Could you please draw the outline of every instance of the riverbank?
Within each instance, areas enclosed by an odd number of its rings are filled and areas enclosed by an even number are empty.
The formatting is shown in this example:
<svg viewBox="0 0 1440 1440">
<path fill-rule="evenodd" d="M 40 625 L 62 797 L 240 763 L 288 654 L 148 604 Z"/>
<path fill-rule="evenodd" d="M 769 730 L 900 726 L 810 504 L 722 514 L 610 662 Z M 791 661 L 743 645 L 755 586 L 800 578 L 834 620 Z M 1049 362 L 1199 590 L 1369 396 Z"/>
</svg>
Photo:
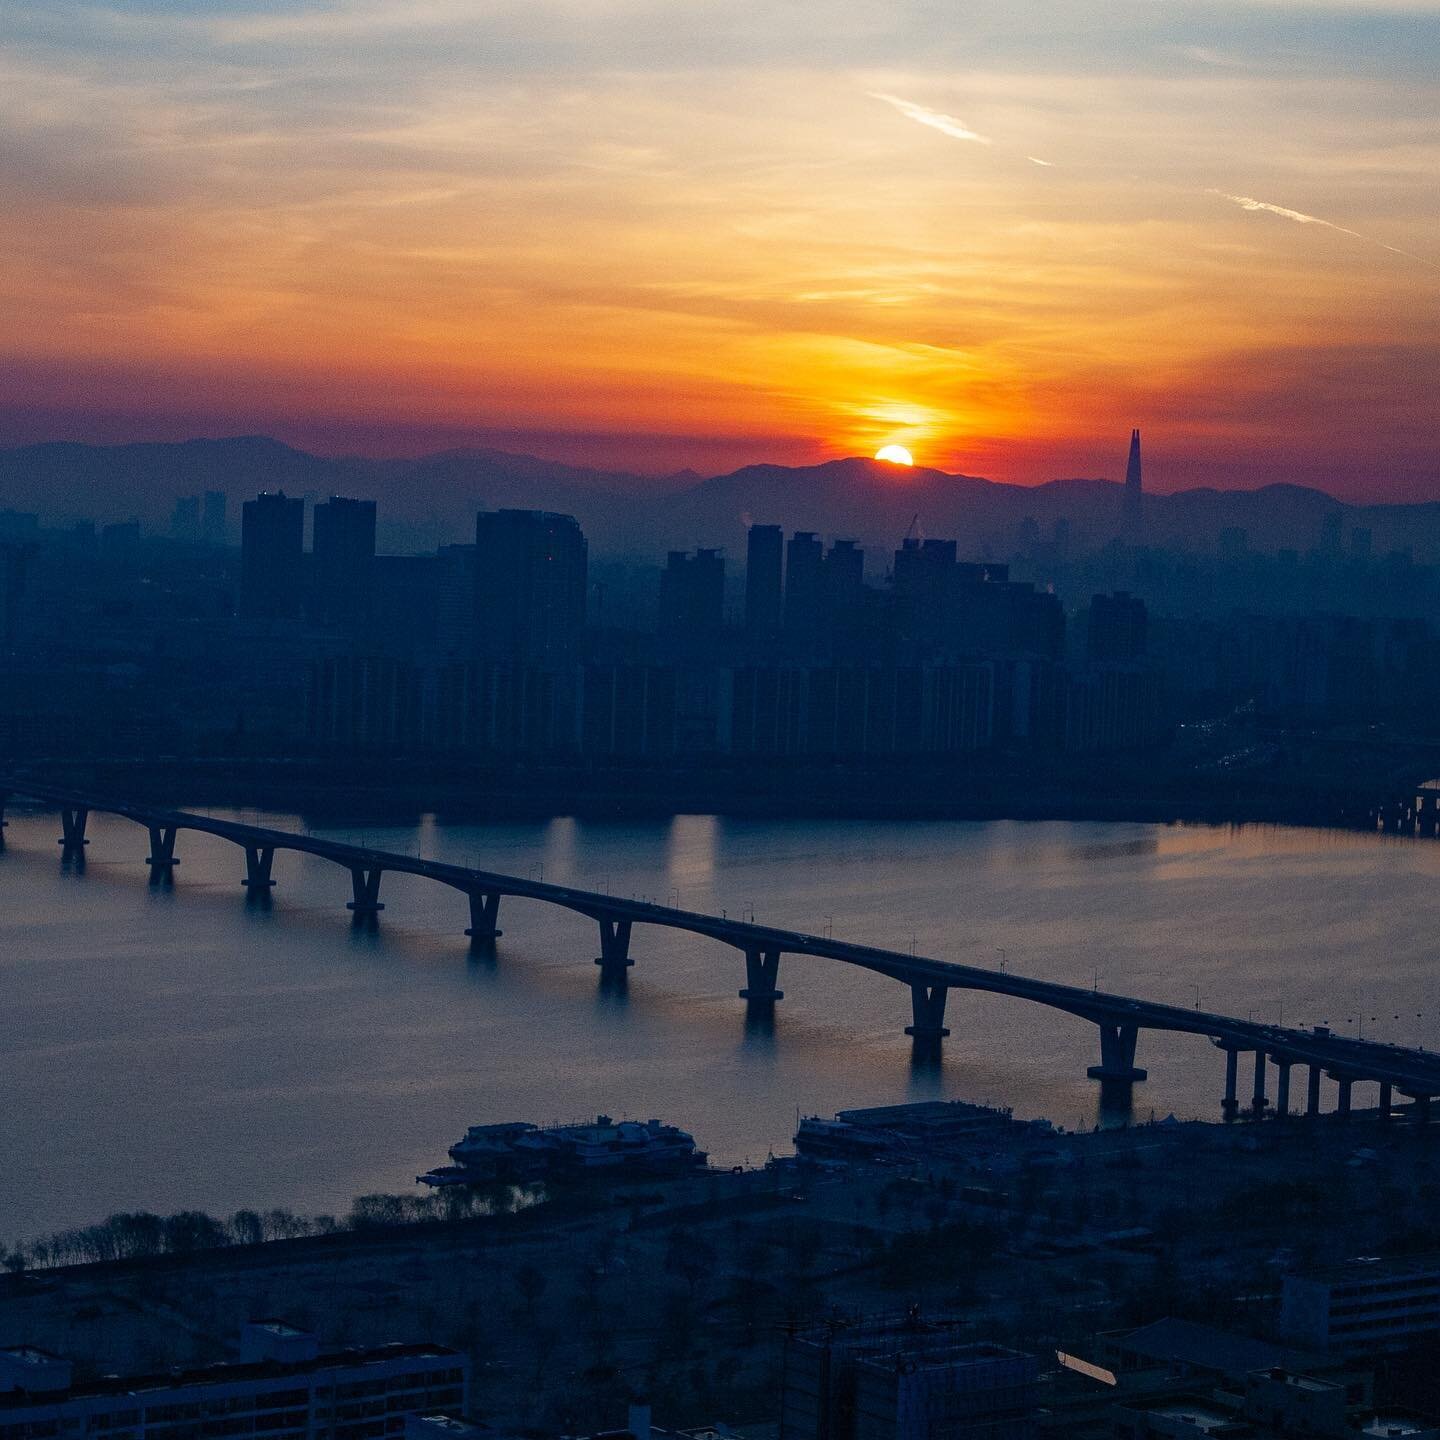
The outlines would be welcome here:
<svg viewBox="0 0 1440 1440">
<path fill-rule="evenodd" d="M 578 1405 L 591 1413 L 620 1409 L 637 1384 L 667 1422 L 704 1414 L 744 1423 L 772 1418 L 784 1364 L 783 1335 L 834 1315 L 908 1312 L 964 1316 L 976 1337 L 1028 1351 L 1088 1353 L 1094 1333 L 1172 1316 L 1246 1330 L 1272 1322 L 1278 1268 L 1326 1264 L 1353 1253 L 1403 1255 L 1424 1243 L 1436 1220 L 1429 1137 L 1416 1127 L 1353 1118 L 1344 1124 L 1154 1125 L 1081 1136 L 1019 1131 L 998 1152 L 906 1165 L 793 1166 L 692 1177 L 609 1194 L 610 1204 L 571 1203 L 69 1266 L 0 1278 L 0 1326 L 75 1361 L 81 1376 L 201 1366 L 230 1357 L 238 1324 L 260 1312 L 317 1332 L 327 1345 L 375 1346 L 400 1337 L 450 1345 L 471 1358 L 473 1414 L 513 1432 L 557 1433 Z"/>
<path fill-rule="evenodd" d="M 1421 750 L 1308 744 L 1245 759 L 1233 767 L 1170 752 L 1142 757 L 1067 759 L 1015 755 L 878 764 L 797 759 L 786 763 L 721 761 L 614 763 L 520 761 L 464 763 L 386 757 L 352 760 L 242 758 L 61 760 L 29 762 L 18 770 L 47 783 L 174 806 L 228 806 L 290 811 L 333 820 L 406 821 L 430 812 L 451 821 L 540 820 L 566 815 L 584 819 L 659 819 L 685 813 L 762 819 L 1115 821 L 1283 824 L 1374 830 L 1386 812 L 1401 807 L 1440 758 Z"/>
</svg>

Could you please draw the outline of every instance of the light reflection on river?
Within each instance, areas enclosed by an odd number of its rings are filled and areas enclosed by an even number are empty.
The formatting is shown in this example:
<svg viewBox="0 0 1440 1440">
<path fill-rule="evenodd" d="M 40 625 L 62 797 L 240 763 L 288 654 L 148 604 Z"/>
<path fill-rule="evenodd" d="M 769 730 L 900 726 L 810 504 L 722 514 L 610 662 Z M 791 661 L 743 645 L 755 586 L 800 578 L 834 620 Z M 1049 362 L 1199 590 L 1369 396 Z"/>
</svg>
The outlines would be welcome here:
<svg viewBox="0 0 1440 1440">
<path fill-rule="evenodd" d="M 541 904 L 504 900 L 494 959 L 469 954 L 463 895 L 419 878 L 387 874 L 380 897 L 388 906 L 374 934 L 350 928 L 348 872 L 313 857 L 280 853 L 272 910 L 245 907 L 242 852 L 212 837 L 181 832 L 176 888 L 146 886 L 146 832 L 124 820 L 92 815 L 85 872 L 61 867 L 56 816 L 13 813 L 0 868 L 0 1061 L 6 1164 L 0 1168 L 0 1244 L 124 1208 L 233 1210 L 244 1205 L 342 1213 L 356 1193 L 405 1190 L 471 1122 L 653 1114 L 691 1129 L 718 1160 L 734 1164 L 788 1149 L 797 1114 L 936 1095 L 1001 1104 L 1069 1126 L 1095 1124 L 1100 1097 L 1084 1070 L 1099 1059 L 1093 1025 L 1008 998 L 952 993 L 943 1064 L 912 1064 L 907 990 L 881 977 L 834 963 L 785 957 L 774 1029 L 746 1023 L 739 952 L 684 933 L 637 928 L 627 995 L 600 994 L 593 922 Z M 715 912 L 986 966 L 1284 1023 L 1313 1023 L 1433 1048 L 1440 1037 L 1430 912 L 1440 860 L 1436 844 L 1321 831 L 1126 824 L 768 822 L 685 816 L 670 822 L 461 825 L 314 827 L 337 838 Z M 1142 1034 L 1134 1114 L 1218 1116 L 1222 1059 L 1204 1040 Z M 245 812 L 235 818 L 303 829 L 301 819 Z"/>
</svg>

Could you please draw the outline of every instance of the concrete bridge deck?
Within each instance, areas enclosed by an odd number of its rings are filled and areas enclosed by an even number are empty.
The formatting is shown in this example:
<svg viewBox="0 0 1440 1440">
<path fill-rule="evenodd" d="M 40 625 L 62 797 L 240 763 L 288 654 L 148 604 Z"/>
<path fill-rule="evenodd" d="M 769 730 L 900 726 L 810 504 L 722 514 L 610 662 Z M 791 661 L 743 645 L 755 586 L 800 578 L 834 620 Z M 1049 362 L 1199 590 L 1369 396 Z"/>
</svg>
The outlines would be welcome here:
<svg viewBox="0 0 1440 1440">
<path fill-rule="evenodd" d="M 547 902 L 591 918 L 599 925 L 601 978 L 618 983 L 633 962 L 628 948 L 635 924 L 682 930 L 711 938 L 744 954 L 747 984 L 739 993 L 750 1005 L 769 1006 L 784 997 L 777 984 L 781 956 L 806 956 L 856 965 L 910 987 L 914 1023 L 906 1029 L 919 1043 L 938 1044 L 949 1032 L 944 1026 L 946 996 L 951 989 L 1006 995 L 1070 1013 L 1098 1025 L 1101 1061 L 1087 1072 L 1096 1079 L 1128 1084 L 1146 1078 L 1134 1061 L 1139 1030 L 1206 1036 L 1226 1053 L 1225 1109 L 1232 1114 L 1239 1107 L 1237 1065 L 1241 1052 L 1255 1055 L 1251 1110 L 1263 1114 L 1268 1107 L 1267 1064 L 1278 1068 L 1275 1111 L 1288 1114 L 1290 1070 L 1297 1065 L 1308 1069 L 1307 1113 L 1318 1112 L 1321 1074 L 1337 1081 L 1340 1111 L 1349 1112 L 1351 1085 L 1362 1080 L 1379 1083 L 1381 1113 L 1389 1113 L 1394 1092 L 1413 1098 L 1418 1118 L 1428 1118 L 1430 1097 L 1440 1094 L 1440 1054 L 1309 1030 L 1274 1025 L 819 936 L 367 847 L 45 785 L 25 778 L 0 776 L 0 824 L 7 800 L 22 796 L 60 810 L 63 853 L 73 859 L 84 856 L 86 819 L 92 811 L 129 819 L 150 831 L 150 883 L 169 884 L 177 864 L 176 837 L 188 829 L 232 841 L 246 853 L 246 887 L 253 901 L 268 902 L 274 855 L 281 850 L 311 854 L 343 867 L 351 873 L 354 898 L 349 905 L 357 923 L 373 923 L 383 906 L 378 893 L 386 872 L 418 875 L 454 888 L 469 898 L 472 943 L 483 946 L 497 939 L 499 903 L 505 897 Z"/>
</svg>

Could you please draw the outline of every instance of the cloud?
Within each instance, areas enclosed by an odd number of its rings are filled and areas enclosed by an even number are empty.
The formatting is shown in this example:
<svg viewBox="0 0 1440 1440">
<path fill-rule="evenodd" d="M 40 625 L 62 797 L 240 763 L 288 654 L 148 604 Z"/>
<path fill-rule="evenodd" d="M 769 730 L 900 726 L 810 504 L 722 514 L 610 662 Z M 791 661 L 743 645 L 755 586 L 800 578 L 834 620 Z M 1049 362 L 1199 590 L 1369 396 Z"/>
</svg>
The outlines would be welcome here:
<svg viewBox="0 0 1440 1440">
<path fill-rule="evenodd" d="M 1035 165 L 1047 168 L 1053 168 L 1054 163 L 1032 155 L 1026 157 L 1030 162 Z"/>
<path fill-rule="evenodd" d="M 993 144 L 989 138 L 974 131 L 958 119 L 942 112 L 934 111 L 902 98 L 881 92 L 868 92 L 872 98 L 891 105 L 904 116 L 918 123 L 937 130 L 946 135 L 959 140 L 986 145 Z"/>
<path fill-rule="evenodd" d="M 1415 254 L 1319 217 L 1247 196 L 1237 195 L 1213 188 L 1208 192 L 1233 203 L 1248 211 L 1268 213 L 1301 224 L 1316 225 L 1351 237 L 1434 268 L 1440 268 L 1440 263 Z"/>
</svg>

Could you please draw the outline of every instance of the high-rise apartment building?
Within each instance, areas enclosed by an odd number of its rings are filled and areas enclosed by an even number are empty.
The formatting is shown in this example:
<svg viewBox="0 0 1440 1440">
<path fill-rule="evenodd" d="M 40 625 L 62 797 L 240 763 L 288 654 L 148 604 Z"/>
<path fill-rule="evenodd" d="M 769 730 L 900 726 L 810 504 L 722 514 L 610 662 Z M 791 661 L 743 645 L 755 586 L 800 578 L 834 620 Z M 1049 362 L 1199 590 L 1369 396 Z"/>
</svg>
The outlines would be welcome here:
<svg viewBox="0 0 1440 1440">
<path fill-rule="evenodd" d="M 376 551 L 376 502 L 334 496 L 314 508 L 312 546 L 312 590 L 315 618 L 323 624 L 361 630 L 369 625 L 373 596 L 374 566 Z"/>
<path fill-rule="evenodd" d="M 302 599 L 304 552 L 304 500 L 288 497 L 282 492 L 264 493 L 243 504 L 240 603 L 240 615 L 253 619 L 292 619 L 299 615 Z"/>
<path fill-rule="evenodd" d="M 712 637 L 722 628 L 724 607 L 724 559 L 719 550 L 701 548 L 692 556 L 687 552 L 669 552 L 666 569 L 661 574 L 659 605 L 659 628 L 662 634 L 673 636 L 699 636 Z"/>
<path fill-rule="evenodd" d="M 818 633 L 825 610 L 824 558 L 822 540 L 812 532 L 796 532 L 787 544 L 784 607 L 784 627 L 794 638 L 807 639 Z"/>
<path fill-rule="evenodd" d="M 571 516 L 542 511 L 502 510 L 477 515 L 475 577 L 477 651 L 487 658 L 526 665 L 561 666 L 575 662 L 585 622 L 588 563 L 586 542 L 577 521 Z"/>
<path fill-rule="evenodd" d="M 753 639 L 777 635 L 781 626 L 783 610 L 783 529 L 777 525 L 751 525 L 747 534 L 746 589 L 746 630 Z"/>
</svg>

